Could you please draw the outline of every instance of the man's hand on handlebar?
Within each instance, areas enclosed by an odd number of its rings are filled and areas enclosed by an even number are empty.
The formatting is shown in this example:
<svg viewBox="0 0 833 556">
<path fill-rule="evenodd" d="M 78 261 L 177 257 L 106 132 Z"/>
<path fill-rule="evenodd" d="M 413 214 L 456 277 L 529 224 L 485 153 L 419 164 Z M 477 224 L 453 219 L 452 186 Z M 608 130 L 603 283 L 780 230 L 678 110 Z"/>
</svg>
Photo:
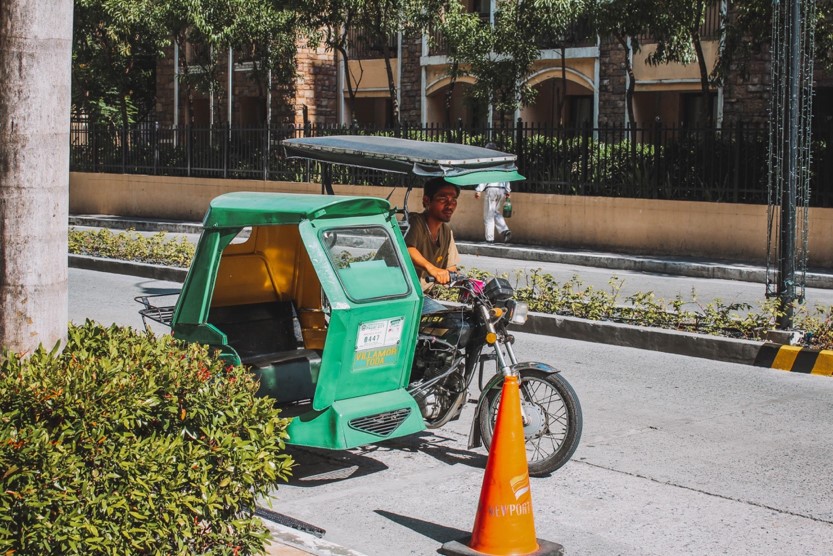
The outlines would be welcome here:
<svg viewBox="0 0 833 556">
<path fill-rule="evenodd" d="M 445 269 L 440 269 L 435 267 L 436 275 L 429 272 L 429 275 L 425 277 L 426 282 L 431 283 L 437 282 L 435 283 L 446 285 L 464 278 L 463 274 Z M 440 278 L 443 274 L 445 277 L 445 281 L 441 281 Z"/>
<path fill-rule="evenodd" d="M 436 267 L 431 267 L 426 270 L 430 276 L 431 280 L 426 280 L 438 283 L 443 285 L 448 284 L 451 280 L 450 273 L 448 270 Z"/>
</svg>

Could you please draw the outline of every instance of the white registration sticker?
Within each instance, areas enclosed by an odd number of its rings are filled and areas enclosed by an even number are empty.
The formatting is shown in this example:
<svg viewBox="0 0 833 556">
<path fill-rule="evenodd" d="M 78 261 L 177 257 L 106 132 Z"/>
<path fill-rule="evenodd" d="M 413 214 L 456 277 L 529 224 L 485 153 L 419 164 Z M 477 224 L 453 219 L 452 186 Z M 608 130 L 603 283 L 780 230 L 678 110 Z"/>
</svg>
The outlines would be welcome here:
<svg viewBox="0 0 833 556">
<path fill-rule="evenodd" d="M 396 317 L 396 318 L 373 321 L 360 324 L 356 342 L 356 351 L 361 351 L 365 350 L 396 345 L 400 342 L 404 323 L 404 317 Z"/>
</svg>

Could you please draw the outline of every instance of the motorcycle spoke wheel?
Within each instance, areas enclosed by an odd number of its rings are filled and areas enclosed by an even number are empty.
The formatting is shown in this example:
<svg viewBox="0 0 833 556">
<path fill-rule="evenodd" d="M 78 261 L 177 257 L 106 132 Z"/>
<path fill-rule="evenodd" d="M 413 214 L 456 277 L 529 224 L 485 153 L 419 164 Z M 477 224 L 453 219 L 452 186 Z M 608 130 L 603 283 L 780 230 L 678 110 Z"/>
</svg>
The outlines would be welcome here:
<svg viewBox="0 0 833 556">
<path fill-rule="evenodd" d="M 547 475 L 564 465 L 570 458 L 577 448 L 583 423 L 580 406 L 576 395 L 569 383 L 557 373 L 550 374 L 531 369 L 521 371 L 520 389 L 522 409 L 527 420 L 524 429 L 526 452 L 530 475 L 537 476 Z M 484 444 L 487 448 L 491 445 L 492 435 L 500 403 L 500 389 L 495 389 L 487 394 L 487 399 L 481 408 L 480 423 Z"/>
</svg>

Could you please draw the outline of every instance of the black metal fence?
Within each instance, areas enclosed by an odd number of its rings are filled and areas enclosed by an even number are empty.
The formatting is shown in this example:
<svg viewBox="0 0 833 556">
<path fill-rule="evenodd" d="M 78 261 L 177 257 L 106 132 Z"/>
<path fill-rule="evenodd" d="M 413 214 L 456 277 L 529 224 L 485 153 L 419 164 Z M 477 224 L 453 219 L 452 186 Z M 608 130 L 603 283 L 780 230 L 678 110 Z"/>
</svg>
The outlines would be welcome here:
<svg viewBox="0 0 833 556">
<path fill-rule="evenodd" d="M 307 161 L 286 159 L 279 141 L 291 137 L 337 134 L 370 134 L 482 145 L 494 140 L 501 150 L 517 154 L 519 170 L 528 180 L 512 185 L 516 191 L 581 195 L 764 204 L 767 200 L 767 128 L 740 124 L 725 126 L 719 131 L 651 125 L 646 127 L 554 128 L 518 122 L 511 126 L 476 129 L 454 126 L 400 127 L 392 130 L 318 125 L 275 129 L 168 127 L 151 124 L 124 129 L 73 122 L 71 133 L 71 171 L 304 181 L 320 179 L 320 167 Z M 825 125 L 814 135 L 811 206 L 833 207 L 833 126 Z M 389 185 L 403 183 L 403 177 L 350 168 L 335 168 L 333 178 L 336 183 Z"/>
</svg>

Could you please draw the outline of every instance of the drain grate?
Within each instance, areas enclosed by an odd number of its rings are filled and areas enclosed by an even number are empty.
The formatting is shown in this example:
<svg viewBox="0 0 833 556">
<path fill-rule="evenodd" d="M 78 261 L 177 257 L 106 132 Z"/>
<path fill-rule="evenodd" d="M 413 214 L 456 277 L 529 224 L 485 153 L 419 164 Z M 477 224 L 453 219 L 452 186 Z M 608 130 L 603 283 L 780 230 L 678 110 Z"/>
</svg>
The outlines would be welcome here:
<svg viewBox="0 0 833 556">
<path fill-rule="evenodd" d="M 407 419 L 411 412 L 411 408 L 403 408 L 396 410 L 359 418 L 349 421 L 349 426 L 353 429 L 384 437 L 388 436 L 394 431 Z"/>
</svg>

